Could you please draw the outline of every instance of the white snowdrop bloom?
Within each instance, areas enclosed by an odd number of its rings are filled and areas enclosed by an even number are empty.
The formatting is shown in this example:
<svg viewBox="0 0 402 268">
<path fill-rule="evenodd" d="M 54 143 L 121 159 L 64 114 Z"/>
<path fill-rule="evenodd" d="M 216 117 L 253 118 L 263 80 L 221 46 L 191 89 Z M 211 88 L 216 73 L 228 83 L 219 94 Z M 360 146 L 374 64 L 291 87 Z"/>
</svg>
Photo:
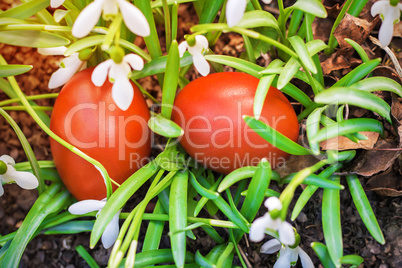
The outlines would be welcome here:
<svg viewBox="0 0 402 268">
<path fill-rule="evenodd" d="M 374 3 L 371 8 L 371 14 L 373 17 L 379 14 L 382 21 L 382 24 L 379 31 L 379 39 L 383 47 L 384 46 L 388 46 L 392 39 L 393 35 L 393 31 L 394 25 L 400 21 L 400 13 L 402 10 L 402 3 L 397 3 L 395 6 L 391 5 L 390 0 L 381 0 Z"/>
<path fill-rule="evenodd" d="M 32 173 L 28 172 L 18 171 L 14 169 L 15 161 L 11 156 L 7 155 L 2 155 L 0 158 L 0 196 L 4 195 L 4 190 L 1 183 L 10 183 L 14 182 L 22 188 L 30 190 L 38 187 L 39 183 L 36 177 Z"/>
<path fill-rule="evenodd" d="M 121 62 L 119 63 L 114 62 L 112 59 L 107 60 L 99 64 L 94 70 L 91 77 L 92 81 L 95 85 L 99 87 L 103 85 L 108 75 L 109 81 L 113 83 L 112 92 L 112 97 L 118 107 L 123 110 L 127 110 L 131 104 L 134 96 L 133 88 L 129 80 L 129 75 L 132 69 L 136 70 L 140 70 L 144 67 L 144 63 L 141 57 L 135 54 L 131 53 L 124 56 Z"/>
<path fill-rule="evenodd" d="M 140 36 L 148 36 L 150 33 L 150 28 L 147 20 L 143 13 L 135 6 L 129 2 L 125 0 L 95 0 L 83 9 L 77 18 L 72 28 L 72 35 L 78 38 L 81 38 L 89 34 L 91 30 L 95 27 L 102 13 L 103 13 L 103 18 L 107 19 L 116 14 L 120 11 L 123 17 L 123 19 L 128 29 L 134 33 Z"/>
<path fill-rule="evenodd" d="M 204 56 L 205 51 L 207 50 L 209 46 L 208 41 L 206 37 L 202 35 L 199 35 L 195 36 L 195 44 L 192 46 L 189 45 L 187 41 L 186 41 L 181 42 L 178 47 L 179 49 L 180 56 L 181 58 L 184 54 L 187 49 L 192 56 L 194 66 L 199 73 L 204 76 L 208 75 L 210 72 L 210 67 Z"/>
<path fill-rule="evenodd" d="M 53 73 L 49 81 L 48 88 L 53 89 L 59 87 L 65 84 L 74 74 L 83 69 L 86 68 L 86 61 L 81 61 L 79 58 L 79 54 L 80 53 L 76 52 L 67 57 L 60 62 L 60 67 L 57 71 Z M 64 45 L 59 47 L 49 48 L 38 48 L 38 52 L 43 55 L 63 55 L 67 49 Z"/>
<path fill-rule="evenodd" d="M 280 241 L 276 239 L 272 239 L 267 242 L 261 247 L 260 252 L 267 254 L 272 254 L 280 250 L 279 257 L 274 266 L 274 268 L 287 268 L 296 265 L 298 259 L 300 256 L 301 263 L 303 268 L 314 268 L 314 265 L 310 257 L 298 246 L 294 248 L 290 248 L 289 246 L 283 246 Z"/>
<path fill-rule="evenodd" d="M 264 216 L 256 219 L 252 224 L 250 228 L 249 237 L 251 241 L 258 242 L 264 239 L 265 235 L 265 231 L 268 230 L 277 231 L 279 235 L 279 239 L 283 244 L 288 245 L 293 245 L 295 242 L 295 236 L 293 228 L 291 224 L 285 221 L 282 221 L 279 217 L 275 219 L 272 219 L 270 214 L 268 211 Z M 280 201 L 277 197 L 270 197 L 265 201 L 264 205 L 271 211 L 276 210 L 282 210 L 282 205 Z"/>
<path fill-rule="evenodd" d="M 52 8 L 56 8 L 60 6 L 64 3 L 65 0 L 51 0 L 50 3 L 50 7 Z"/>
<path fill-rule="evenodd" d="M 71 214 L 80 215 L 95 211 L 98 211 L 97 216 L 106 204 L 106 198 L 102 200 L 94 200 L 90 199 L 77 202 L 69 207 L 68 210 Z M 118 236 L 119 230 L 119 221 L 120 209 L 114 216 L 110 222 L 107 226 L 103 234 L 102 235 L 101 240 L 103 245 L 106 249 L 111 247 L 115 242 Z"/>
<path fill-rule="evenodd" d="M 247 4 L 247 0 L 229 0 L 227 1 L 226 10 L 226 15 L 227 23 L 229 27 L 233 27 L 234 26 L 240 22 L 243 16 L 246 9 Z"/>
</svg>

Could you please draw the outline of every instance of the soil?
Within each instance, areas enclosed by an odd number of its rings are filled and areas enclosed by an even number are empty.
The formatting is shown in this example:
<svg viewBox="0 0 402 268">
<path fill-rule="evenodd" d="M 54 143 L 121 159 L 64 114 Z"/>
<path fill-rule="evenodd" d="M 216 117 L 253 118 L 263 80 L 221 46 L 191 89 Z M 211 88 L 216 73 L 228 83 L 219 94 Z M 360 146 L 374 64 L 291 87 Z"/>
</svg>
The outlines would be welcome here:
<svg viewBox="0 0 402 268">
<path fill-rule="evenodd" d="M 359 267 L 402 267 L 402 204 L 400 195 L 402 174 L 401 169 L 402 159 L 400 153 L 389 159 L 389 165 L 380 170 L 369 172 L 359 178 L 366 189 L 368 197 L 385 236 L 386 244 L 382 246 L 374 240 L 362 223 L 347 189 L 341 192 L 341 211 L 344 254 L 358 254 L 364 258 L 364 263 Z M 82 233 L 75 235 L 38 235 L 28 245 L 21 260 L 20 267 L 89 267 L 75 250 L 76 246 L 83 245 L 101 267 L 106 267 L 111 249 L 107 250 L 98 244 L 94 249 L 89 249 L 89 233 Z M 10 64 L 30 64 L 34 67 L 30 72 L 17 76 L 17 81 L 26 95 L 30 95 L 57 92 L 61 89 L 49 90 L 47 86 L 51 74 L 58 68 L 58 64 L 63 57 L 41 56 L 34 48 L 16 47 L 0 44 L 0 52 Z M 5 185 L 5 193 L 0 199 L 0 233 L 4 235 L 17 230 L 30 208 L 37 198 L 37 192 L 24 190 L 15 185 Z M 318 241 L 324 243 L 321 220 L 321 205 L 322 191 L 318 191 L 293 224 L 296 229 L 301 231 L 301 246 L 312 258 L 316 268 L 322 266 L 310 246 L 311 242 Z M 13 111 L 9 113 L 19 125 L 28 139 L 38 160 L 52 160 L 48 137 L 26 113 Z M 330 58 L 322 55 L 321 60 L 326 72 L 326 80 L 334 81 L 349 71 L 359 63 L 358 57 L 348 50 L 341 48 Z M 4 119 L 0 117 L 0 155 L 9 154 L 18 162 L 27 160 L 16 135 Z M 240 244 L 242 250 L 246 255 L 251 267 L 272 267 L 276 259 L 275 255 L 260 254 L 259 250 L 263 242 L 253 244 L 245 237 Z M 244 51 L 242 38 L 236 34 L 223 34 L 214 48 L 214 53 L 238 56 Z M 207 253 L 215 244 L 203 231 L 196 229 L 197 240 L 188 240 L 188 249 L 194 253 L 198 250 L 203 254 Z M 178 36 L 184 36 L 195 22 L 191 20 L 196 17 L 191 5 L 180 5 L 179 31 Z M 385 53 L 368 40 L 367 36 L 361 43 L 373 58 L 380 56 L 384 58 L 383 64 L 392 70 L 387 73 L 393 78 L 395 73 L 392 65 Z M 160 90 L 155 77 L 140 80 L 141 84 L 156 98 L 161 98 Z M 315 23 L 316 35 L 326 41 L 331 25 L 316 19 Z M 307 165 L 310 160 L 305 157 L 297 157 L 294 161 L 290 161 L 288 167 L 294 171 L 299 170 L 300 166 Z M 387 139 L 400 148 L 400 134 L 388 126 Z M 402 40 L 396 36 L 391 47 L 401 63 L 401 49 Z M 332 13 L 336 13 L 336 4 L 344 1 L 323 1 Z M 41 106 L 53 106 L 54 99 L 37 101 Z M 377 36 L 379 23 L 375 22 L 368 34 Z M 358 149 L 357 161 L 363 161 L 366 150 Z M 266 65 L 270 60 L 267 54 L 259 59 L 259 64 Z M 169 247 L 169 239 L 165 233 L 162 242 L 162 247 Z M 13 1 L 4 1 L 0 6 L 4 11 Z M 130 199 L 130 204 L 136 204 L 141 200 L 141 196 Z M 187 78 L 191 80 L 199 76 L 196 72 L 191 72 Z M 143 238 L 147 223 L 141 229 L 140 242 Z M 359 110 L 350 111 L 361 116 L 366 112 Z M 276 11 L 275 3 L 264 8 Z M 394 182 L 386 185 L 381 184 L 377 181 L 389 181 Z M 161 43 L 164 43 L 164 34 L 160 28 Z M 0 100 L 8 99 L 5 94 L 0 93 Z M 259 215 L 265 214 L 266 210 L 262 208 Z M 300 87 L 308 90 L 307 86 L 301 84 Z M 222 236 L 227 236 L 224 231 L 220 230 Z M 225 71 L 234 71 L 226 66 Z M 155 148 L 154 155 L 159 152 Z M 375 187 L 371 187 L 374 179 Z M 138 45 L 144 45 L 139 40 Z M 351 165 L 358 166 L 356 162 Z M 369 171 L 374 168 L 369 166 Z M 297 195 L 301 193 L 300 188 Z"/>
</svg>

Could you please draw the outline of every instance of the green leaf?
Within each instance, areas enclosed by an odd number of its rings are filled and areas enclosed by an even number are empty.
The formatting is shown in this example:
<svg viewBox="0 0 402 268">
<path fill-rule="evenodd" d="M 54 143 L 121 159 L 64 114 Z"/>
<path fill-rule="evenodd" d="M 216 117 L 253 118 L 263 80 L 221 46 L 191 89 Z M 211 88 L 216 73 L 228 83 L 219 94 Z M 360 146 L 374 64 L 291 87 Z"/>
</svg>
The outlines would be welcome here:
<svg viewBox="0 0 402 268">
<path fill-rule="evenodd" d="M 167 56 L 162 56 L 157 58 L 156 58 L 145 64 L 143 69 L 140 71 L 133 71 L 132 74 L 131 79 L 135 80 L 138 79 L 149 76 L 158 74 L 165 73 L 166 69 Z M 186 52 L 183 57 L 180 58 L 180 67 L 183 67 L 192 64 L 192 56 L 187 52 Z"/>
<path fill-rule="evenodd" d="M 294 49 L 298 55 L 299 57 L 301 62 L 303 62 L 308 70 L 315 74 L 317 73 L 317 69 L 311 57 L 306 45 L 303 40 L 298 36 L 296 35 L 289 38 L 288 39 Z"/>
<path fill-rule="evenodd" d="M 292 8 L 300 10 L 306 13 L 311 14 L 317 17 L 321 18 L 325 18 L 327 17 L 327 13 L 325 7 L 322 5 L 321 1 L 315 0 L 298 0 L 292 7 L 291 5 Z"/>
<path fill-rule="evenodd" d="M 186 233 L 183 231 L 179 231 L 186 228 L 187 224 L 187 209 L 188 171 L 184 171 L 180 172 L 177 172 L 173 179 L 170 190 L 169 205 L 169 226 L 170 238 L 172 250 L 174 261 L 177 267 L 183 267 L 185 262 L 186 244 Z"/>
<path fill-rule="evenodd" d="M 270 13 L 262 10 L 252 10 L 254 11 L 249 11 L 244 13 L 243 17 L 240 22 L 236 25 L 236 27 L 249 28 L 264 27 L 268 27 L 273 28 L 278 32 L 280 32 L 280 30 L 278 22 L 274 16 Z"/>
<path fill-rule="evenodd" d="M 79 254 L 87 263 L 91 268 L 99 268 L 99 266 L 89 253 L 86 250 L 82 245 L 80 245 L 76 247 L 76 250 Z"/>
<path fill-rule="evenodd" d="M 165 118 L 160 114 L 151 117 L 148 122 L 148 125 L 152 131 L 156 133 L 165 137 L 172 138 L 176 138 L 181 136 L 184 134 L 184 130 L 178 125 L 174 122 L 170 120 Z"/>
<path fill-rule="evenodd" d="M 377 67 L 380 63 L 382 59 L 381 58 L 377 58 L 369 61 L 360 65 L 351 71 L 334 84 L 332 87 L 338 87 L 349 86 L 352 84 L 357 82 L 362 79 Z"/>
<path fill-rule="evenodd" d="M 272 83 L 275 77 L 275 75 L 265 75 L 260 79 L 255 95 L 254 99 L 253 110 L 255 118 L 259 118 L 261 114 L 262 109 L 264 105 L 267 94 Z M 280 60 L 276 60 L 272 61 L 267 68 L 267 69 L 279 67 L 283 65 L 284 63 Z"/>
<path fill-rule="evenodd" d="M 0 77 L 5 77 L 18 75 L 23 73 L 27 72 L 33 68 L 33 66 L 31 65 L 0 65 Z"/>
<path fill-rule="evenodd" d="M 154 163 L 156 162 L 150 162 L 137 171 L 132 175 L 124 182 L 121 185 L 110 197 L 108 201 L 99 214 L 98 218 L 95 222 L 93 230 L 91 234 L 90 241 L 90 246 L 93 248 L 99 240 L 105 229 L 114 216 L 123 206 L 132 195 L 150 178 L 159 170 L 159 166 Z"/>
<path fill-rule="evenodd" d="M 27 22 L 26 21 L 14 18 L 5 17 L 1 17 L 1 14 L 5 14 L 4 13 L 0 13 L 0 22 L 0 26 L 6 26 L 12 24 L 27 24 Z"/>
<path fill-rule="evenodd" d="M 70 41 L 62 36 L 51 33 L 39 31 L 31 30 L 16 30 L 14 31 L 0 31 L 0 43 L 2 43 L 17 46 L 43 48 L 63 46 L 69 45 Z"/>
<path fill-rule="evenodd" d="M 222 6 L 224 2 L 224 0 L 205 0 L 205 2 L 201 15 L 200 14 L 199 24 L 212 23 L 217 15 Z"/>
<path fill-rule="evenodd" d="M 255 64 L 252 63 L 246 60 L 241 59 L 229 56 L 221 55 L 205 55 L 206 60 L 215 62 L 232 67 L 240 71 L 242 71 L 259 78 L 261 77 L 260 71 L 264 70 L 264 68 Z"/>
<path fill-rule="evenodd" d="M 371 77 L 366 79 L 365 79 L 351 85 L 352 88 L 356 88 L 365 91 L 369 92 L 378 91 L 387 91 L 392 92 L 396 94 L 401 97 L 402 97 L 402 86 L 397 82 L 392 79 L 385 77 Z"/>
<path fill-rule="evenodd" d="M 135 268 L 149 267 L 150 266 L 162 263 L 171 263 L 173 260 L 173 253 L 171 249 L 158 249 L 156 250 L 151 250 L 139 253 L 136 255 L 135 264 Z M 185 258 L 186 262 L 194 262 L 194 255 L 188 252 L 186 252 Z M 120 266 L 123 267 L 125 266 Z"/>
<path fill-rule="evenodd" d="M 347 38 L 345 38 L 345 41 L 349 44 L 354 48 L 361 58 L 363 62 L 364 63 L 369 61 L 370 60 L 366 52 L 365 51 L 358 43 L 351 39 Z"/>
<path fill-rule="evenodd" d="M 335 268 L 335 266 L 330 257 L 329 254 L 327 247 L 323 244 L 319 242 L 313 242 L 311 246 L 312 246 L 313 250 L 314 250 L 321 261 L 325 268 Z"/>
<path fill-rule="evenodd" d="M 34 15 L 40 11 L 46 8 L 50 5 L 50 1 L 48 0 L 37 0 L 33 1 L 29 1 L 13 8 L 8 10 L 1 13 L 0 14 L 0 18 L 4 18 L 6 17 L 19 19 L 23 20 L 28 18 Z"/>
<path fill-rule="evenodd" d="M 83 232 L 91 232 L 94 224 L 94 221 L 71 221 L 51 227 L 44 230 L 42 232 L 47 235 L 58 234 L 75 234 Z"/>
<path fill-rule="evenodd" d="M 320 147 L 319 143 L 314 143 L 311 141 L 311 137 L 315 135 L 316 135 L 320 128 L 321 115 L 325 110 L 328 107 L 326 106 L 320 108 L 316 108 L 308 117 L 306 123 L 306 132 L 311 151 L 317 156 L 320 152 Z"/>
<path fill-rule="evenodd" d="M 347 104 L 352 105 L 370 110 L 377 113 L 391 123 L 390 112 L 390 107 L 384 100 L 377 96 L 368 92 L 357 89 L 342 87 L 335 87 L 321 92 L 315 96 L 315 102 L 323 104 Z"/>
<path fill-rule="evenodd" d="M 340 214 L 340 191 L 333 189 L 324 189 L 322 201 L 322 221 L 324 237 L 328 248 L 328 251 L 332 261 L 335 263 L 336 267 L 340 267 L 340 260 L 343 255 L 343 249 L 342 230 Z M 332 177 L 334 181 L 339 182 L 340 178 L 338 177 Z"/>
<path fill-rule="evenodd" d="M 259 135 L 267 141 L 279 149 L 290 154 L 299 155 L 308 155 L 312 153 L 307 149 L 288 138 L 268 125 L 254 118 L 249 116 L 245 116 L 244 119 L 247 125 L 252 129 Z"/>
<path fill-rule="evenodd" d="M 354 133 L 368 131 L 377 132 L 383 135 L 384 130 L 382 124 L 378 121 L 374 119 L 368 118 L 352 118 L 354 119 L 349 119 L 341 122 L 330 124 L 318 131 L 318 133 L 311 138 L 311 142 L 319 142 L 336 137 Z"/>
<path fill-rule="evenodd" d="M 173 40 L 171 45 L 167 59 L 165 76 L 164 79 L 162 94 L 162 100 L 161 115 L 167 119 L 170 119 L 173 107 L 173 104 L 178 84 L 179 74 L 180 57 L 179 55 L 178 44 L 176 40 Z"/>
<path fill-rule="evenodd" d="M 361 257 L 357 255 L 346 255 L 341 258 L 341 262 L 342 264 L 346 264 L 353 265 L 357 267 L 358 266 L 362 263 L 363 263 L 364 259 Z"/>
<path fill-rule="evenodd" d="M 384 244 L 385 240 L 381 229 L 378 223 L 369 201 L 361 184 L 357 176 L 355 175 L 348 175 L 346 177 L 349 188 L 355 205 L 363 222 L 371 234 L 380 244 Z"/>
</svg>

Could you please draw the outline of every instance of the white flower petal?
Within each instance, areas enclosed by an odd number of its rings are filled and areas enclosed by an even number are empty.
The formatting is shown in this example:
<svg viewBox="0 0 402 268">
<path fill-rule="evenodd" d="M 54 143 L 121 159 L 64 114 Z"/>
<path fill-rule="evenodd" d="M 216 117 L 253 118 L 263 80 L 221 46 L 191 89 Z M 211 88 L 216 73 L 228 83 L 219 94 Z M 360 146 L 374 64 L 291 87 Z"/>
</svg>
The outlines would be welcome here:
<svg viewBox="0 0 402 268">
<path fill-rule="evenodd" d="M 281 210 L 282 208 L 282 204 L 278 197 L 276 197 L 272 196 L 274 197 L 269 197 L 264 203 L 264 204 L 268 209 L 270 211 L 277 209 L 277 210 Z"/>
<path fill-rule="evenodd" d="M 229 27 L 232 27 L 239 23 L 243 16 L 247 5 L 247 1 L 245 0 L 228 0 L 226 7 L 226 15 L 227 23 Z"/>
<path fill-rule="evenodd" d="M 287 248 L 282 248 L 280 251 L 278 260 L 276 262 L 273 267 L 274 268 L 290 268 L 290 260 L 289 262 L 290 253 Z"/>
<path fill-rule="evenodd" d="M 113 63 L 113 59 L 109 59 L 97 65 L 93 71 L 91 77 L 92 82 L 94 85 L 99 87 L 103 85 L 108 75 L 109 70 Z"/>
<path fill-rule="evenodd" d="M 86 200 L 80 201 L 71 205 L 68 209 L 68 211 L 72 214 L 76 215 L 80 215 L 95 211 L 99 211 L 100 210 L 105 206 L 106 202 L 97 200 L 87 199 L 89 200 Z"/>
<path fill-rule="evenodd" d="M 181 57 L 182 57 L 187 49 L 188 48 L 188 44 L 187 41 L 184 41 L 180 43 L 178 47 L 179 51 L 180 58 Z"/>
<path fill-rule="evenodd" d="M 282 246 L 281 242 L 279 240 L 275 239 L 272 239 L 267 242 L 263 244 L 260 250 L 261 253 L 270 254 L 272 254 L 280 250 Z"/>
<path fill-rule="evenodd" d="M 60 6 L 64 3 L 65 0 L 52 0 L 50 1 L 50 5 L 52 8 L 56 8 Z"/>
<path fill-rule="evenodd" d="M 200 54 L 195 54 L 197 55 L 193 55 L 193 60 L 194 66 L 201 75 L 206 76 L 210 73 L 210 68 L 209 64 L 205 58 Z"/>
<path fill-rule="evenodd" d="M 36 177 L 32 173 L 28 172 L 19 171 L 15 171 L 10 174 L 13 179 L 21 188 L 30 190 L 33 189 L 37 188 L 39 185 L 39 183 Z M 9 166 L 8 168 L 14 168 L 10 166 Z"/>
<path fill-rule="evenodd" d="M 201 53 L 202 51 L 203 50 L 207 50 L 209 47 L 208 39 L 205 36 L 201 35 L 197 35 L 196 37 L 195 35 L 196 45 L 196 46 L 201 48 Z"/>
<path fill-rule="evenodd" d="M 262 0 L 263 3 L 267 4 L 271 4 L 272 2 L 272 0 Z"/>
<path fill-rule="evenodd" d="M 388 46 L 392 40 L 393 34 L 394 23 L 395 21 L 399 21 L 399 17 L 400 13 L 399 8 L 395 8 L 391 6 L 386 10 L 386 13 L 382 15 L 384 15 L 384 19 L 379 30 L 379 39 L 381 43 L 382 46 Z"/>
<path fill-rule="evenodd" d="M 115 214 L 111 221 L 106 227 L 104 232 L 102 235 L 101 240 L 104 247 L 106 249 L 110 248 L 115 242 L 118 236 L 119 232 L 119 218 L 120 210 L 119 212 Z"/>
<path fill-rule="evenodd" d="M 64 54 L 67 49 L 67 47 L 63 46 L 58 46 L 60 47 L 44 48 L 38 48 L 38 53 L 42 55 L 64 55 Z"/>
<path fill-rule="evenodd" d="M 1 183 L 1 179 L 0 182 L 0 195 L 1 197 L 4 193 L 4 189 Z"/>
<path fill-rule="evenodd" d="M 292 266 L 296 265 L 298 258 L 298 253 L 297 249 L 294 249 L 287 247 L 287 251 L 288 250 L 290 254 L 289 255 L 289 259 L 291 266 Z"/>
<path fill-rule="evenodd" d="M 150 28 L 147 20 L 143 13 L 137 7 L 125 0 L 116 0 L 119 4 L 122 15 L 127 28 L 135 34 L 145 37 L 150 35 Z"/>
<path fill-rule="evenodd" d="M 78 53 L 75 53 L 70 56 L 64 59 L 62 62 L 65 67 L 60 67 L 57 71 L 53 73 L 49 81 L 49 86 L 48 84 L 49 89 L 53 89 L 59 87 L 63 85 L 73 77 L 73 75 L 81 69 L 84 63 L 83 61 L 79 60 L 78 55 Z"/>
<path fill-rule="evenodd" d="M 118 13 L 119 9 L 119 7 L 116 1 L 114 0 L 106 0 L 103 5 L 103 7 L 102 9 L 104 18 L 107 17 L 109 16 L 107 15 L 114 15 Z"/>
<path fill-rule="evenodd" d="M 384 9 L 389 5 L 389 0 L 386 0 L 382 1 L 378 1 L 373 4 L 371 8 L 371 14 L 373 17 L 377 15 L 378 14 L 383 13 Z"/>
<path fill-rule="evenodd" d="M 130 66 L 127 62 L 123 61 L 120 64 L 112 63 L 108 74 L 110 82 L 115 83 L 113 82 L 121 78 L 127 79 L 131 71 L 131 67 Z"/>
<path fill-rule="evenodd" d="M 134 94 L 133 88 L 127 77 L 119 76 L 115 81 L 112 88 L 112 97 L 114 101 L 119 108 L 124 111 L 128 109 L 130 106 L 132 102 Z"/>
<path fill-rule="evenodd" d="M 105 1 L 106 0 L 95 0 L 95 1 L 91 3 L 82 10 L 75 21 L 73 26 L 72 29 L 72 33 L 74 37 L 80 38 L 84 37 L 90 33 L 90 32 L 98 22 L 102 12 L 102 8 Z"/>
<path fill-rule="evenodd" d="M 8 165 L 14 166 L 15 165 L 15 161 L 11 156 L 7 155 L 3 155 L 0 157 L 0 161 L 2 161 Z"/>
<path fill-rule="evenodd" d="M 142 70 L 144 66 L 144 62 L 142 58 L 139 56 L 133 53 L 131 53 L 124 56 L 123 61 L 127 62 L 131 67 L 132 69 L 137 70 Z"/>
<path fill-rule="evenodd" d="M 269 223 L 271 218 L 270 217 L 268 213 L 266 213 L 263 217 L 257 218 L 252 224 L 250 228 L 249 235 L 249 239 L 254 242 L 258 242 L 264 239 L 265 235 L 265 229 L 267 228 L 267 224 Z"/>
<path fill-rule="evenodd" d="M 302 265 L 303 268 L 314 268 L 314 265 L 311 259 L 305 251 L 304 251 L 299 247 L 297 247 L 297 251 L 301 261 Z"/>
<path fill-rule="evenodd" d="M 285 221 L 281 223 L 278 229 L 279 236 L 279 240 L 285 245 L 293 245 L 295 242 L 295 236 L 293 228 L 291 224 Z"/>
</svg>

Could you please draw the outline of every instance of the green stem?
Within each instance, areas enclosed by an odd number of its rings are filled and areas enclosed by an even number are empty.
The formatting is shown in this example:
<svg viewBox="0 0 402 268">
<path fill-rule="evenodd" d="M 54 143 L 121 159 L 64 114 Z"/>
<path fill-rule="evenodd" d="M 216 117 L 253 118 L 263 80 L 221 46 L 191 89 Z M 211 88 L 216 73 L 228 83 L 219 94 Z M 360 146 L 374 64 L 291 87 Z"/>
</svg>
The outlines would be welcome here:
<svg viewBox="0 0 402 268">
<path fill-rule="evenodd" d="M 60 94 L 58 93 L 51 93 L 49 94 L 45 94 L 35 95 L 27 96 L 26 98 L 28 101 L 31 100 L 45 99 L 50 98 L 58 98 L 56 97 Z M 18 98 L 11 98 L 13 99 L 3 100 L 5 101 L 0 101 L 0 107 L 14 103 L 19 102 L 20 102 L 20 99 Z"/>
<path fill-rule="evenodd" d="M 3 106 L 1 107 L 3 110 L 12 111 L 27 111 L 26 107 L 24 106 Z M 33 110 L 38 111 L 52 111 L 53 109 L 53 107 L 51 106 L 32 106 Z"/>
<path fill-rule="evenodd" d="M 172 34 L 171 21 L 169 7 L 167 1 L 168 0 L 162 0 L 163 6 L 163 10 L 165 21 L 165 31 L 166 45 L 166 49 L 168 53 L 169 51 L 172 39 Z"/>
<path fill-rule="evenodd" d="M 113 41 L 117 36 L 116 44 L 119 44 L 119 42 L 118 42 L 121 26 L 123 19 L 121 14 L 119 12 L 113 19 L 113 20 L 109 27 L 108 31 L 102 44 L 101 47 L 103 51 L 107 51 L 110 47 Z"/>
</svg>

